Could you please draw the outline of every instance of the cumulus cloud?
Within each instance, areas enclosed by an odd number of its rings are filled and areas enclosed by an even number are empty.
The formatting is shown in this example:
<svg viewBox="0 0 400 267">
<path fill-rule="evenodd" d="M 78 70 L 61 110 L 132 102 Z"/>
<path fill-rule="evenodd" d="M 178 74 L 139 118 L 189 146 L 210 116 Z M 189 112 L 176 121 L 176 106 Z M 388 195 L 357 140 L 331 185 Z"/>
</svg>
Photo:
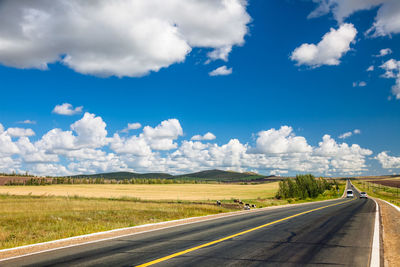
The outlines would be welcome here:
<svg viewBox="0 0 400 267">
<path fill-rule="evenodd" d="M 7 132 L 4 132 L 0 133 L 0 157 L 4 156 L 8 156 L 19 153 L 20 152 L 17 146 L 12 140 L 11 136 L 8 135 Z"/>
<path fill-rule="evenodd" d="M 202 140 L 212 140 L 216 139 L 216 136 L 210 132 L 205 133 L 207 134 L 201 135 L 196 135 L 191 138 L 191 140 L 201 141 Z"/>
<path fill-rule="evenodd" d="M 321 41 L 317 44 L 311 44 L 305 43 L 295 49 L 292 53 L 290 59 L 297 62 L 297 65 L 305 65 L 314 67 L 318 67 L 324 65 L 339 65 L 341 57 L 347 53 L 350 49 L 350 44 L 354 41 L 357 31 L 353 24 L 345 23 L 340 26 L 338 30 L 331 28 L 330 31 L 323 36 Z"/>
<path fill-rule="evenodd" d="M 355 87 L 364 87 L 368 84 L 364 81 L 359 81 L 361 82 L 353 82 L 352 86 Z"/>
<path fill-rule="evenodd" d="M 385 169 L 400 168 L 400 157 L 390 156 L 385 151 L 380 153 L 374 158 L 376 159 L 380 162 L 381 166 Z"/>
<path fill-rule="evenodd" d="M 309 14 L 308 18 L 313 18 L 321 16 L 331 12 L 336 20 L 341 23 L 347 18 L 358 11 L 371 9 L 375 7 L 379 7 L 373 24 L 367 32 L 373 36 L 385 36 L 400 32 L 400 1 L 396 0 L 312 0 L 317 3 L 317 8 Z"/>
<path fill-rule="evenodd" d="M 296 153 L 311 152 L 312 148 L 307 142 L 305 138 L 300 136 L 295 136 L 291 127 L 287 126 L 282 126 L 279 130 L 271 129 L 267 131 L 262 131 L 258 133 L 258 137 L 256 141 L 256 151 L 260 153 L 269 154 Z"/>
<path fill-rule="evenodd" d="M 341 134 L 339 137 L 341 139 L 345 139 L 352 136 L 354 134 L 361 134 L 361 131 L 359 129 L 355 129 L 355 130 Z"/>
<path fill-rule="evenodd" d="M 127 133 L 131 130 L 135 130 L 140 128 L 143 126 L 139 123 L 128 123 L 127 127 L 120 131 L 123 133 Z"/>
<path fill-rule="evenodd" d="M 32 129 L 18 128 L 8 128 L 7 130 L 7 134 L 12 137 L 17 137 L 30 136 L 34 136 L 35 134 L 35 133 Z"/>
<path fill-rule="evenodd" d="M 223 47 L 222 47 L 215 49 L 207 54 L 211 61 L 212 60 L 217 60 L 219 59 L 224 61 L 228 61 L 228 57 L 230 52 L 231 52 L 232 48 L 231 46 L 225 46 Z"/>
<path fill-rule="evenodd" d="M 53 153 L 60 153 L 65 154 L 69 150 L 75 150 L 85 148 L 96 148 L 104 146 L 108 143 L 106 125 L 102 118 L 86 112 L 82 118 L 71 125 L 71 131 L 64 131 L 60 129 L 53 129 L 48 132 L 38 141 L 34 144 L 39 148 L 49 151 Z"/>
<path fill-rule="evenodd" d="M 71 104 L 67 103 L 64 103 L 60 105 L 56 105 L 54 109 L 53 108 L 53 113 L 61 115 L 73 115 L 78 114 L 82 112 L 83 107 L 81 106 L 74 108 L 73 107 Z"/>
<path fill-rule="evenodd" d="M 48 69 L 49 64 L 58 62 L 80 73 L 100 76 L 137 77 L 183 61 L 193 48 L 198 47 L 214 50 L 209 54 L 210 59 L 227 59 L 232 47 L 244 44 L 244 38 L 248 31 L 247 24 L 252 20 L 246 11 L 247 0 L 219 0 L 213 1 L 191 0 L 169 0 L 161 1 L 157 0 L 135 1 L 124 0 L 110 1 L 105 0 L 85 2 L 77 0 L 31 1 L 27 0 L 17 1 L 7 0 L 2 2 L 0 9 L 0 62 L 4 65 L 19 68 L 29 68 Z"/>
<path fill-rule="evenodd" d="M 232 68 L 226 68 L 228 67 L 224 65 L 224 66 L 219 67 L 210 72 L 209 73 L 210 76 L 224 76 L 232 74 Z"/>
<path fill-rule="evenodd" d="M 382 57 L 388 55 L 392 53 L 392 50 L 389 48 L 385 48 L 387 49 L 382 49 L 380 50 L 378 55 L 375 56 L 377 57 Z"/>
<path fill-rule="evenodd" d="M 391 89 L 392 93 L 396 98 L 396 99 L 400 99 L 400 61 L 398 61 L 394 59 L 390 59 L 384 63 L 379 67 L 384 70 L 385 70 L 385 72 L 382 76 L 382 77 L 387 78 L 391 78 L 395 79 L 395 85 L 393 85 Z"/>
<path fill-rule="evenodd" d="M 106 124 L 101 117 L 86 112 L 82 118 L 71 124 L 70 129 L 51 129 L 35 142 L 31 142 L 28 136 L 23 136 L 15 140 L 10 136 L 9 131 L 0 124 L 0 171 L 25 170 L 38 175 L 69 175 L 83 173 L 93 173 L 113 171 L 156 172 L 182 173 L 216 168 L 227 170 L 244 171 L 255 170 L 263 173 L 278 174 L 293 172 L 308 172 L 327 175 L 345 175 L 356 174 L 367 170 L 366 159 L 373 152 L 356 144 L 337 143 L 330 135 L 325 135 L 316 147 L 308 143 L 305 137 L 296 135 L 291 126 L 283 126 L 278 129 L 272 129 L 261 131 L 257 134 L 254 145 L 241 142 L 237 139 L 232 139 L 223 145 L 212 142 L 200 142 L 204 140 L 212 141 L 215 137 L 211 132 L 191 138 L 192 140 L 179 140 L 183 135 L 183 130 L 178 119 L 168 119 L 154 126 L 145 126 L 140 133 L 133 135 L 127 134 L 121 137 L 117 131 L 110 137 L 106 128 Z M 354 130 L 353 134 L 359 133 L 358 129 Z"/>
<path fill-rule="evenodd" d="M 366 71 L 369 72 L 374 71 L 374 66 L 372 65 L 368 67 Z"/>
</svg>

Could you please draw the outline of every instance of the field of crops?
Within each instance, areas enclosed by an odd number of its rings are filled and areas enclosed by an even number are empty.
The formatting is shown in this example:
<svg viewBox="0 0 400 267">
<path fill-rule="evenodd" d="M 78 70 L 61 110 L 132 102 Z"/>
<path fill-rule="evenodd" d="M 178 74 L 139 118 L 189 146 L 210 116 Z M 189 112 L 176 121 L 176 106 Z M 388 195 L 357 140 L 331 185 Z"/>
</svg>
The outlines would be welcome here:
<svg viewBox="0 0 400 267">
<path fill-rule="evenodd" d="M 21 195 L 52 196 L 73 196 L 103 198 L 119 198 L 123 197 L 130 198 L 134 198 L 142 200 L 171 200 L 175 201 L 182 200 L 188 201 L 221 200 L 228 200 L 232 198 L 245 199 L 253 199 L 274 197 L 278 187 L 278 181 L 272 183 L 256 184 L 252 185 L 228 184 L 156 184 L 149 185 L 137 184 L 132 185 L 116 184 L 109 184 L 87 185 L 83 184 L 75 185 L 60 185 L 38 186 L 0 186 L 0 194 Z"/>
</svg>

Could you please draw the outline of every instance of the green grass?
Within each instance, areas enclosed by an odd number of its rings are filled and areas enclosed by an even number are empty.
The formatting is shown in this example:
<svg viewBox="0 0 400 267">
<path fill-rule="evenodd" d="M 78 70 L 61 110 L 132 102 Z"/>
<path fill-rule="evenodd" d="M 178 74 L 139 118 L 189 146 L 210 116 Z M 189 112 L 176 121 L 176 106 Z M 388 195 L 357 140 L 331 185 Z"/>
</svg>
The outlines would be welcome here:
<svg viewBox="0 0 400 267">
<path fill-rule="evenodd" d="M 308 198 L 302 199 L 298 198 L 286 199 L 287 202 L 291 204 L 296 204 L 301 203 L 312 202 L 321 201 L 325 200 L 334 199 L 338 198 L 342 196 L 345 188 L 345 184 L 344 182 L 340 182 L 339 185 L 339 191 L 338 193 L 335 189 L 329 190 L 324 190 L 326 191 L 322 194 L 320 194 L 315 198 Z"/>
<path fill-rule="evenodd" d="M 367 182 L 355 180 L 356 181 L 352 181 L 354 184 L 359 190 L 367 192 L 368 195 L 385 200 L 394 204 L 400 207 L 400 189 L 398 188 L 380 185 L 378 184 Z"/>
</svg>

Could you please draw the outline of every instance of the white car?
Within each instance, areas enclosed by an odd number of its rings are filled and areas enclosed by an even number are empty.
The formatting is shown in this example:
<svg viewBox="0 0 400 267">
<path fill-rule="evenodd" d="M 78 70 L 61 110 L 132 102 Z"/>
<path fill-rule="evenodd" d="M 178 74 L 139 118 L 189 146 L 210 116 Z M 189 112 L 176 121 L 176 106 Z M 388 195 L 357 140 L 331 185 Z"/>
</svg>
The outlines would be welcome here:
<svg viewBox="0 0 400 267">
<path fill-rule="evenodd" d="M 351 190 L 347 190 L 346 195 L 347 198 L 353 198 L 354 196 L 353 191 Z"/>
<path fill-rule="evenodd" d="M 366 198 L 367 200 L 368 197 L 366 192 L 361 192 L 360 194 L 360 198 Z"/>
</svg>

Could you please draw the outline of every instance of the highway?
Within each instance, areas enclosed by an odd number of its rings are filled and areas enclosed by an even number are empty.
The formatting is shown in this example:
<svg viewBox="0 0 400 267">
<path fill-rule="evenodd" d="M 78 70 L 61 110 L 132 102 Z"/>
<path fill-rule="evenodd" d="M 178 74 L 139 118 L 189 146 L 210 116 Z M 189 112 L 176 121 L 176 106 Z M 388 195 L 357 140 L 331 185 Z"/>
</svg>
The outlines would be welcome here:
<svg viewBox="0 0 400 267">
<path fill-rule="evenodd" d="M 0 262 L 0 266 L 141 266 L 303 266 L 369 266 L 375 218 L 375 204 L 373 200 L 356 198 L 352 199 L 341 199 L 249 213 L 179 226 L 103 241 L 50 251 Z"/>
</svg>

